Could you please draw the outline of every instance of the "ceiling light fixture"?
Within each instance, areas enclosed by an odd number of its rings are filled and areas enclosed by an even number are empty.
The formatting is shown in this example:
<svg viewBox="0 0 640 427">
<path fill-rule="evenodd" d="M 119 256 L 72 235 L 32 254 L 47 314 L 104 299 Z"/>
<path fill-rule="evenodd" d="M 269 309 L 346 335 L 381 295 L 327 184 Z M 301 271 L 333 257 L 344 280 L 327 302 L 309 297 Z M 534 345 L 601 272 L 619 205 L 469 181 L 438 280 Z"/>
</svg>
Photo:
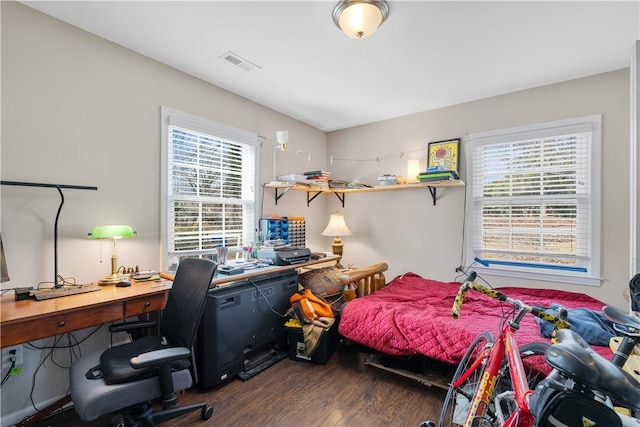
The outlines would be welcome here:
<svg viewBox="0 0 640 427">
<path fill-rule="evenodd" d="M 389 8 L 386 0 L 341 0 L 335 7 L 333 11 L 333 19 L 335 23 L 348 37 L 356 39 L 363 39 L 374 33 L 387 17 L 389 12 Z"/>
</svg>

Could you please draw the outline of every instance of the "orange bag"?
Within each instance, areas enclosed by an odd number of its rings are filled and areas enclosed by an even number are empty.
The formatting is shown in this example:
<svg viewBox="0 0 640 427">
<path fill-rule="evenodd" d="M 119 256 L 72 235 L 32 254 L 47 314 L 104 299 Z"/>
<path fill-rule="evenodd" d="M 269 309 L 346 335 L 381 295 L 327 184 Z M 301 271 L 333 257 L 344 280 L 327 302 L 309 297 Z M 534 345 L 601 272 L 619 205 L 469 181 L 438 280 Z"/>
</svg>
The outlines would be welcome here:
<svg viewBox="0 0 640 427">
<path fill-rule="evenodd" d="M 303 293 L 296 293 L 290 297 L 290 303 L 299 321 L 306 323 L 310 323 L 320 317 L 334 317 L 333 311 L 330 304 L 320 297 L 313 294 L 310 289 L 306 289 Z"/>
</svg>

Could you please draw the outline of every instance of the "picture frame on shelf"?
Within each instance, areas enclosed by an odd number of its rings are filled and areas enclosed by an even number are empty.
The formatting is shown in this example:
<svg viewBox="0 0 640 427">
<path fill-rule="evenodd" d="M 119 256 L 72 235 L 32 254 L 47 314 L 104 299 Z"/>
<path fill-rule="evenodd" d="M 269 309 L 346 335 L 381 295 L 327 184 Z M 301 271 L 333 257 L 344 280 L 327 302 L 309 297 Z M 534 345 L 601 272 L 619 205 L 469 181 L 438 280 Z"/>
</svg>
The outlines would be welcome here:
<svg viewBox="0 0 640 427">
<path fill-rule="evenodd" d="M 428 143 L 427 156 L 427 172 L 444 171 L 453 171 L 458 172 L 459 164 L 459 160 L 460 138 L 437 141 Z"/>
</svg>

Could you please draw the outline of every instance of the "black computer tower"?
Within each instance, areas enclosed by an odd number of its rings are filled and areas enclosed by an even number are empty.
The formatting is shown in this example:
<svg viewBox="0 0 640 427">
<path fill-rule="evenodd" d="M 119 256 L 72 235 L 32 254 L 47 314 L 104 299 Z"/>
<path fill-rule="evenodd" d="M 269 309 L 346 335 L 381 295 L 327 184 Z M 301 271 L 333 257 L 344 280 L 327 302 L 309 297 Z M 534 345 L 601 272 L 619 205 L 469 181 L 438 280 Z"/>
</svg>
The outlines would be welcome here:
<svg viewBox="0 0 640 427">
<path fill-rule="evenodd" d="M 196 350 L 199 388 L 203 390 L 221 383 L 243 373 L 250 375 L 255 374 L 258 366 L 268 366 L 273 357 L 279 360 L 287 356 L 286 335 L 283 324 L 287 321 L 286 313 L 290 306 L 289 299 L 297 290 L 297 271 L 291 270 L 283 273 L 260 276 L 215 288 L 209 291 L 200 328 Z"/>
</svg>

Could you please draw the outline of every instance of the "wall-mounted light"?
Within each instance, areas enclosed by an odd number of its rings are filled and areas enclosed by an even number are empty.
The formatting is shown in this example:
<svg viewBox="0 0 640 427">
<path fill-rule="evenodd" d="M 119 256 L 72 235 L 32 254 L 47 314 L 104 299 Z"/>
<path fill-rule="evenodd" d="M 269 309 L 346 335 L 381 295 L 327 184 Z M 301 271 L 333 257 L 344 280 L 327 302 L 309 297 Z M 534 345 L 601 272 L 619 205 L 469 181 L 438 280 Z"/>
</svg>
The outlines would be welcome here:
<svg viewBox="0 0 640 427">
<path fill-rule="evenodd" d="M 288 148 L 288 144 L 289 138 L 288 130 L 283 130 L 281 131 L 277 131 L 276 134 L 277 144 L 274 148 L 273 165 L 273 181 L 276 182 L 276 152 L 279 150 L 284 151 Z"/>
<path fill-rule="evenodd" d="M 277 131 L 276 134 L 277 141 L 282 150 L 286 150 L 288 141 L 289 139 L 289 135 L 287 130 L 283 130 L 281 131 Z"/>
<path fill-rule="evenodd" d="M 387 17 L 389 12 L 389 8 L 386 0 L 341 0 L 335 7 L 332 14 L 334 22 L 348 37 L 356 39 L 363 39 L 374 33 Z"/>
<path fill-rule="evenodd" d="M 108 225 L 106 226 L 96 226 L 89 235 L 92 239 L 113 239 L 113 252 L 111 258 L 111 275 L 105 277 L 99 280 L 99 284 L 104 285 L 117 283 L 127 276 L 118 274 L 117 259 L 117 240 L 126 237 L 132 237 L 136 235 L 136 233 L 131 226 L 125 225 Z"/>
</svg>

